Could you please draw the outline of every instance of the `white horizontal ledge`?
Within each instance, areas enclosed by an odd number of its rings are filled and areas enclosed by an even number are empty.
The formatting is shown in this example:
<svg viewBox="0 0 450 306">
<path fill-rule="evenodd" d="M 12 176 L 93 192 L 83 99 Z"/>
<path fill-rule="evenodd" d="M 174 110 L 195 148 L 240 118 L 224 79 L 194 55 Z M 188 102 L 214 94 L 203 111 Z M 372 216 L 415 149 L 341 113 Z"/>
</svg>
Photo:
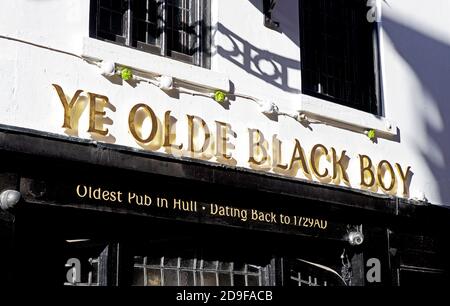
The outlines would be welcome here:
<svg viewBox="0 0 450 306">
<path fill-rule="evenodd" d="M 299 112 L 305 113 L 305 114 L 319 119 L 332 125 L 345 125 L 365 130 L 374 129 L 378 134 L 380 133 L 394 136 L 397 135 L 397 126 L 392 122 L 383 117 L 378 116 L 352 108 L 334 103 L 310 96 L 302 95 Z"/>
<path fill-rule="evenodd" d="M 87 37 L 84 37 L 83 44 L 82 56 L 91 59 L 110 61 L 122 66 L 136 69 L 140 71 L 156 75 L 166 75 L 185 82 L 202 87 L 208 88 L 214 90 L 221 90 L 225 92 L 230 92 L 230 82 L 228 77 L 220 73 L 196 66 L 185 63 L 169 58 L 164 57 L 122 46 Z"/>
</svg>

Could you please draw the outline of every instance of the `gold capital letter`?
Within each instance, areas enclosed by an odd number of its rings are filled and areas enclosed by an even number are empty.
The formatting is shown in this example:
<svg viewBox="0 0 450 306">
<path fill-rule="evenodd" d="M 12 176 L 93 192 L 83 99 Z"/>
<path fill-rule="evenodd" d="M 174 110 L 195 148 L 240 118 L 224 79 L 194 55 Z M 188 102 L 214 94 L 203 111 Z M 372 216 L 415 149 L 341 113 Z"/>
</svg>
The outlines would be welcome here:
<svg viewBox="0 0 450 306">
<path fill-rule="evenodd" d="M 299 162 L 305 175 L 310 175 L 309 171 L 307 167 L 307 163 L 303 153 L 303 151 L 300 143 L 299 140 L 295 139 L 295 145 L 294 149 L 290 163 L 289 169 L 292 170 L 296 163 Z"/>
<path fill-rule="evenodd" d="M 216 124 L 216 154 L 215 154 L 217 158 L 222 158 L 226 160 L 231 160 L 232 158 L 232 154 L 228 154 L 227 151 L 229 149 L 234 149 L 234 145 L 228 141 L 230 141 L 230 140 L 228 136 L 230 135 L 234 136 L 232 133 L 232 129 L 230 124 L 222 122 L 216 121 L 215 120 Z"/>
<path fill-rule="evenodd" d="M 388 161 L 384 160 L 382 160 L 378 165 L 377 174 L 377 178 L 379 186 L 381 187 L 383 191 L 387 192 L 391 191 L 394 187 L 395 185 L 396 179 L 393 167 L 391 165 Z M 386 170 L 390 172 L 391 179 L 391 183 L 387 189 L 383 180 L 384 176 L 384 174 Z"/>
<path fill-rule="evenodd" d="M 272 138 L 272 142 L 273 160 L 273 166 L 274 168 L 278 168 L 284 170 L 288 169 L 289 166 L 287 164 L 283 164 L 282 161 L 282 155 L 281 144 L 282 144 L 281 140 L 278 139 L 276 133 Z"/>
<path fill-rule="evenodd" d="M 55 89 L 59 97 L 64 109 L 64 122 L 62 126 L 64 128 L 70 129 L 72 128 L 71 121 L 71 116 L 72 110 L 75 104 L 83 90 L 77 90 L 69 103 L 67 100 L 65 94 L 63 90 L 60 86 L 56 84 L 52 84 L 52 85 Z"/>
<path fill-rule="evenodd" d="M 152 141 L 156 135 L 158 127 L 157 118 L 153 111 L 148 105 L 144 104 L 136 104 L 131 110 L 129 114 L 129 119 L 128 119 L 130 131 L 135 139 L 139 142 L 144 143 L 148 143 Z M 138 131 L 141 131 L 142 123 L 136 125 L 135 119 L 137 111 L 142 108 L 146 112 L 147 116 L 149 116 L 152 122 L 152 129 L 149 136 L 145 139 L 140 136 Z"/>
<path fill-rule="evenodd" d="M 328 151 L 326 147 L 321 144 L 317 144 L 312 148 L 311 153 L 310 161 L 313 172 L 318 178 L 322 179 L 327 177 L 328 175 L 328 169 L 325 168 L 325 170 L 323 173 L 319 173 L 318 167 L 319 168 L 320 155 L 324 155 L 326 156 L 328 155 Z M 322 153 L 318 152 L 318 149 L 321 149 Z M 316 161 L 316 157 L 317 155 L 318 159 Z"/>
<path fill-rule="evenodd" d="M 350 184 L 349 179 L 344 166 L 342 163 L 345 156 L 346 151 L 344 149 L 341 153 L 341 155 L 339 159 L 337 157 L 336 151 L 333 147 L 331 148 L 332 152 L 333 171 L 333 175 L 332 177 L 335 181 L 338 177 L 338 167 L 339 167 L 342 174 L 343 179 L 346 184 Z"/>
<path fill-rule="evenodd" d="M 361 180 L 360 184 L 362 187 L 366 187 L 368 188 L 372 187 L 375 183 L 375 177 L 373 172 L 371 168 L 372 168 L 372 162 L 370 158 L 368 156 L 364 155 L 359 155 L 360 159 L 360 174 Z M 370 182 L 366 184 L 366 174 L 370 174 Z M 368 163 L 367 166 L 365 166 L 365 161 L 369 162 Z"/>
<path fill-rule="evenodd" d="M 183 146 L 183 144 L 175 145 L 177 144 L 172 144 L 172 141 L 175 141 L 176 137 L 176 127 L 175 122 L 176 124 L 176 120 L 175 118 L 170 116 L 171 111 L 166 111 L 164 119 L 164 141 L 163 146 L 177 150 L 181 150 Z M 173 133 L 172 135 L 172 131 L 173 129 Z"/>
<path fill-rule="evenodd" d="M 187 114 L 188 122 L 188 140 L 189 138 L 188 144 L 188 148 L 187 150 L 193 153 L 201 153 L 205 152 L 208 148 L 210 144 L 210 131 L 205 121 L 201 118 L 196 116 L 188 115 Z M 195 122 L 199 122 L 203 130 L 205 137 L 204 143 L 200 149 L 195 149 L 194 142 L 194 138 L 196 134 L 195 131 L 197 126 L 197 130 L 200 130 L 200 126 L 196 125 Z"/>
<path fill-rule="evenodd" d="M 257 129 L 249 129 L 249 147 L 250 153 L 249 160 L 248 162 L 258 166 L 263 165 L 268 159 L 267 151 L 265 147 L 264 146 L 264 141 L 265 139 L 263 134 Z M 262 156 L 260 160 L 259 161 L 255 159 L 255 155 L 260 155 Z M 258 139 L 259 140 L 255 140 L 255 139 L 257 135 Z M 258 150 L 260 152 L 255 152 Z"/>
<path fill-rule="evenodd" d="M 407 184 L 407 179 L 411 168 L 409 165 L 404 173 L 403 171 L 400 164 L 396 163 L 395 165 L 400 175 L 403 185 L 403 194 L 405 197 L 408 196 L 409 192 Z"/>
<path fill-rule="evenodd" d="M 104 130 L 100 128 L 97 128 L 96 123 L 98 118 L 97 117 L 98 115 L 102 116 L 99 118 L 106 118 L 104 117 L 106 113 L 105 111 L 98 111 L 97 108 L 97 100 L 102 100 L 107 104 L 109 104 L 109 100 L 106 96 L 88 92 L 88 93 L 90 104 L 89 126 L 88 132 L 97 133 L 101 135 L 106 136 L 108 133 L 108 129 Z M 101 126 L 103 125 L 102 123 Z"/>
</svg>

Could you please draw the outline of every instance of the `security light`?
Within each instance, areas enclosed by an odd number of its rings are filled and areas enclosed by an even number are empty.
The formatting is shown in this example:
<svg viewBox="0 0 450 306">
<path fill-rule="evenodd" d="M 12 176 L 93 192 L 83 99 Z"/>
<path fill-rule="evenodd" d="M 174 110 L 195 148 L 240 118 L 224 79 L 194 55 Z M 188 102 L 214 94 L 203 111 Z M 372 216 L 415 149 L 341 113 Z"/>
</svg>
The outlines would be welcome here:
<svg viewBox="0 0 450 306">
<path fill-rule="evenodd" d="M 0 193 L 0 208 L 5 211 L 10 209 L 14 207 L 19 201 L 21 197 L 21 193 L 15 190 L 6 190 Z"/>
<path fill-rule="evenodd" d="M 361 232 L 357 231 L 353 231 L 348 234 L 348 240 L 351 245 L 356 246 L 360 245 L 362 244 L 364 240 L 364 236 Z"/>
</svg>

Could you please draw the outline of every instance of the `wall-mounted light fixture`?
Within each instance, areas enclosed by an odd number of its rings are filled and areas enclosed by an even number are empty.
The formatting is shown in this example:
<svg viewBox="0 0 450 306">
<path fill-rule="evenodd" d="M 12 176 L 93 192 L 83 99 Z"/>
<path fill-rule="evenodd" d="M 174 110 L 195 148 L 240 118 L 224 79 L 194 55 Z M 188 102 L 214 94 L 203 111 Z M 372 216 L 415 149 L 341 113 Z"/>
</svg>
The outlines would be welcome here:
<svg viewBox="0 0 450 306">
<path fill-rule="evenodd" d="M 263 101 L 259 101 L 259 110 L 263 113 L 268 115 L 276 113 L 278 113 L 278 106 L 274 103 L 271 101 L 265 100 L 261 100 Z"/>
<path fill-rule="evenodd" d="M 161 76 L 160 76 L 158 80 L 159 80 L 159 87 L 160 89 L 165 91 L 172 90 L 173 88 L 173 78 L 169 76 L 163 76 L 165 75 Z"/>
<path fill-rule="evenodd" d="M 110 77 L 111 76 L 115 75 L 115 63 L 108 61 L 102 61 L 100 64 L 100 73 L 104 76 Z"/>
<path fill-rule="evenodd" d="M 364 236 L 362 230 L 362 225 L 356 226 L 348 226 L 347 233 L 347 237 L 346 237 L 351 246 L 357 246 L 361 245 L 364 241 Z"/>
<path fill-rule="evenodd" d="M 5 211 L 6 211 L 12 208 L 20 201 L 21 195 L 19 191 L 13 190 L 5 190 L 0 193 L 0 208 Z"/>
</svg>

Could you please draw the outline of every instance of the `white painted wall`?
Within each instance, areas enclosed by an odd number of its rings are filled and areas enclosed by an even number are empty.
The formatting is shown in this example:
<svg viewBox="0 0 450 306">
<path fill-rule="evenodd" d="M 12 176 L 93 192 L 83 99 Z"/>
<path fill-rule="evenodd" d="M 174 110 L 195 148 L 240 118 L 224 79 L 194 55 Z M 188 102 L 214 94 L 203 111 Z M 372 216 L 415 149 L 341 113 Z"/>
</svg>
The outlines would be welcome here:
<svg viewBox="0 0 450 306">
<path fill-rule="evenodd" d="M 330 125 L 313 124 L 308 128 L 291 118 L 282 116 L 272 120 L 260 112 L 255 102 L 241 98 L 233 99 L 226 108 L 210 98 L 181 94 L 177 97 L 171 97 L 154 86 L 144 83 L 133 86 L 125 82 L 114 82 L 100 75 L 97 67 L 75 57 L 0 37 L 0 123 L 113 143 L 148 150 L 153 148 L 139 146 L 133 139 L 128 129 L 128 114 L 133 105 L 143 102 L 149 104 L 161 120 L 165 111 L 170 110 L 177 119 L 177 141 L 186 143 L 186 114 L 196 115 L 204 119 L 213 131 L 215 120 L 230 123 L 237 135 L 233 152 L 238 166 L 248 168 L 248 128 L 256 128 L 262 131 L 269 141 L 274 133 L 283 141 L 283 157 L 287 163 L 292 151 L 294 138 L 299 139 L 306 153 L 317 143 L 340 150 L 346 150 L 351 160 L 348 170 L 352 187 L 359 189 L 359 167 L 358 154 L 368 154 L 375 163 L 385 159 L 411 168 L 413 175 L 410 187 L 410 199 L 424 193 L 431 203 L 450 205 L 450 143 L 448 139 L 450 123 L 446 117 L 450 112 L 450 94 L 448 82 L 450 70 L 450 3 L 446 0 L 389 0 L 390 6 L 383 4 L 382 58 L 385 119 L 394 122 L 399 130 L 399 142 L 381 138 L 374 144 L 361 133 Z M 295 1 L 280 1 L 273 18 L 281 22 L 280 32 L 263 27 L 262 0 L 240 0 L 224 1 L 212 0 L 213 38 L 214 52 L 211 71 L 196 72 L 196 76 L 202 76 L 206 83 L 211 79 L 229 78 L 236 92 L 274 101 L 282 111 L 290 113 L 309 98 L 301 95 L 300 59 L 298 29 L 298 9 Z M 89 30 L 89 0 L 7 0 L 2 2 L 0 13 L 0 35 L 12 37 L 81 55 L 85 52 Z M 65 131 L 61 126 L 63 122 L 63 108 L 51 83 L 60 84 L 67 95 L 72 96 L 78 88 L 108 96 L 115 110 L 107 109 L 109 136 L 104 138 L 87 133 L 88 109 L 84 109 L 78 125 L 78 133 Z M 120 53 L 123 61 L 141 58 L 133 49 L 115 53 L 115 45 L 101 52 L 114 56 Z M 153 56 L 142 58 L 142 67 L 152 67 Z M 162 64 L 174 65 L 171 59 L 160 59 Z M 360 112 L 350 111 L 350 115 L 361 117 Z M 305 179 L 300 170 L 296 178 Z M 322 110 L 330 109 L 325 101 Z M 362 115 L 369 120 L 375 120 L 369 115 Z M 179 69 L 189 69 L 181 64 Z"/>
</svg>

